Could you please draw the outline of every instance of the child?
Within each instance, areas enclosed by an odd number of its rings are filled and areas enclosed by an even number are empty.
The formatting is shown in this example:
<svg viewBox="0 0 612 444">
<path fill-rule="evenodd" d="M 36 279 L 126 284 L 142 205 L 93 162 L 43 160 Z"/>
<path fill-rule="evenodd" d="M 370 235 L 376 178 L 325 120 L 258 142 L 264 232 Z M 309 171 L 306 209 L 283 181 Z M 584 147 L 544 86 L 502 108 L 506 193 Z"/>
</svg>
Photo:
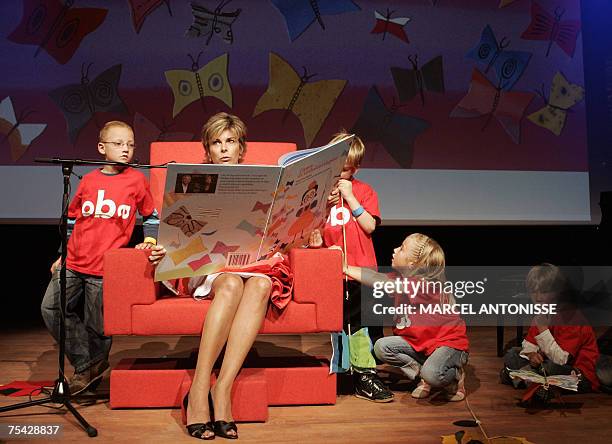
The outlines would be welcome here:
<svg viewBox="0 0 612 444">
<path fill-rule="evenodd" d="M 401 319 L 393 329 L 395 336 L 381 338 L 375 343 L 374 352 L 379 359 L 400 369 L 409 379 L 414 380 L 420 375 L 421 381 L 411 394 L 415 398 L 426 398 L 434 388 L 438 389 L 443 388 L 449 401 L 459 401 L 464 399 L 466 394 L 464 385 L 465 373 L 463 368 L 467 362 L 469 345 L 464 321 L 458 316 L 451 314 L 415 314 Z M 420 233 L 414 233 L 406 238 L 402 244 L 394 250 L 392 264 L 404 278 L 417 279 L 426 282 L 444 282 L 445 257 L 443 251 L 436 241 Z M 420 292 L 415 295 L 396 295 L 396 299 L 406 296 L 404 301 L 412 304 L 453 303 L 452 295 L 433 292 Z M 346 270 L 347 275 L 367 285 L 373 286 L 375 281 L 388 281 L 388 276 L 365 269 L 348 266 Z"/>
<path fill-rule="evenodd" d="M 568 375 L 573 373 L 579 376 L 578 392 L 585 392 L 598 389 L 599 383 L 594 370 L 599 354 L 594 331 L 580 313 L 570 305 L 571 286 L 559 268 L 548 263 L 531 268 L 526 279 L 526 287 L 533 303 L 557 303 L 557 313 L 553 318 L 543 315 L 536 315 L 521 347 L 513 347 L 504 357 L 504 367 L 501 373 L 501 382 L 519 387 L 522 381 L 510 378 L 508 369 L 516 370 L 529 366 L 541 374 L 552 375 Z"/>
<path fill-rule="evenodd" d="M 65 315 L 66 337 L 66 355 L 76 370 L 69 382 L 70 394 L 77 394 L 92 386 L 109 366 L 108 359 L 112 339 L 104 335 L 103 329 L 102 292 L 103 256 L 106 251 L 126 246 L 130 240 L 136 219 L 136 209 L 143 216 L 144 242 L 135 247 L 141 249 L 156 249 L 156 235 L 159 222 L 147 180 L 144 175 L 129 167 L 113 165 L 106 165 L 85 175 L 81 181 L 68 210 L 68 230 L 69 238 L 66 262 L 66 311 Z M 122 121 L 110 121 L 100 130 L 97 148 L 107 161 L 129 163 L 132 159 L 135 147 L 133 129 Z M 58 341 L 61 318 L 59 271 L 62 265 L 60 258 L 51 265 L 52 277 L 41 304 L 41 310 L 44 322 L 54 338 Z M 75 311 L 82 300 L 84 307 L 82 317 Z"/>
<path fill-rule="evenodd" d="M 355 136 L 350 146 L 348 156 L 336 189 L 334 189 L 328 199 L 328 204 L 331 205 L 330 215 L 325 225 L 322 238 L 319 231 L 315 230 L 311 236 L 309 246 L 316 248 L 323 245 L 329 247 L 344 247 L 347 263 L 354 266 L 369 267 L 376 267 L 377 263 L 371 235 L 380 223 L 380 217 L 377 194 L 370 185 L 359 180 L 354 177 L 365 154 L 365 147 L 360 138 Z M 393 400 L 393 394 L 377 376 L 375 360 L 371 352 L 371 342 L 367 327 L 361 328 L 361 285 L 357 282 L 352 280 L 347 282 L 348 300 L 345 299 L 344 314 L 345 329 L 351 336 L 351 343 L 365 339 L 369 344 L 365 347 L 350 347 L 350 362 L 354 377 L 355 396 L 364 399 L 376 402 L 388 402 Z M 349 135 L 343 132 L 334 136 L 330 144 Z M 339 201 L 342 195 L 343 202 Z"/>
</svg>

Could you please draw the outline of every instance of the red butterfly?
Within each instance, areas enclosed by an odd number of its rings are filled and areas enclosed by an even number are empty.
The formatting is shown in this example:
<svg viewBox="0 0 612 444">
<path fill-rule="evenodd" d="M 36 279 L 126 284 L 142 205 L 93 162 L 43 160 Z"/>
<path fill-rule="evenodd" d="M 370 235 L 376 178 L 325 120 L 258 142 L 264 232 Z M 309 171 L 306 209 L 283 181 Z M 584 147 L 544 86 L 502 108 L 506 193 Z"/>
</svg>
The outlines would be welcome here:
<svg viewBox="0 0 612 444">
<path fill-rule="evenodd" d="M 108 10 L 93 8 L 71 8 L 75 0 L 66 0 L 65 4 L 57 0 L 24 0 L 24 12 L 22 20 L 15 30 L 7 37 L 10 41 L 20 44 L 33 44 L 39 46 L 35 53 L 36 57 L 42 48 L 59 63 L 64 65 L 71 59 L 84 37 L 99 27 L 105 19 Z"/>
<path fill-rule="evenodd" d="M 231 246 L 232 245 L 227 245 L 220 241 L 217 241 L 211 253 L 216 254 L 221 254 L 225 257 L 227 258 L 227 254 L 231 252 L 233 252 L 241 248 L 237 245 Z"/>
<path fill-rule="evenodd" d="M 568 56 L 573 57 L 576 45 L 576 41 L 581 27 L 581 22 L 578 20 L 560 20 L 566 10 L 556 7 L 554 16 L 547 11 L 541 6 L 533 0 L 531 8 L 531 22 L 521 36 L 521 38 L 529 40 L 543 40 L 549 42 L 546 54 L 547 57 L 554 41 Z"/>
<path fill-rule="evenodd" d="M 534 97 L 534 93 L 506 91 L 500 88 L 495 88 L 491 82 L 477 69 L 473 69 L 471 83 L 467 94 L 456 106 L 451 112 L 450 117 L 466 118 L 488 116 L 482 129 L 484 130 L 494 116 L 516 144 L 520 143 L 520 122 L 524 115 L 526 108 Z"/>
<path fill-rule="evenodd" d="M 188 266 L 194 271 L 196 271 L 203 266 L 208 264 L 212 262 L 212 261 L 209 255 L 205 254 L 200 258 L 192 261 L 188 263 Z"/>
<path fill-rule="evenodd" d="M 169 13 L 172 17 L 172 11 L 170 7 L 170 0 L 128 0 L 131 7 L 133 23 L 136 33 L 139 33 L 144 22 L 147 16 L 163 3 L 165 3 Z"/>
<path fill-rule="evenodd" d="M 374 29 L 370 32 L 373 34 L 383 34 L 383 41 L 387 33 L 391 34 L 407 43 L 410 43 L 403 28 L 411 18 L 406 17 L 390 18 L 394 11 L 387 10 L 386 17 L 377 11 L 375 11 L 375 17 L 376 21 Z"/>
<path fill-rule="evenodd" d="M 254 212 L 260 210 L 265 214 L 266 214 L 269 209 L 271 205 L 271 202 L 265 204 L 258 201 L 257 201 L 252 210 L 250 211 Z"/>
</svg>

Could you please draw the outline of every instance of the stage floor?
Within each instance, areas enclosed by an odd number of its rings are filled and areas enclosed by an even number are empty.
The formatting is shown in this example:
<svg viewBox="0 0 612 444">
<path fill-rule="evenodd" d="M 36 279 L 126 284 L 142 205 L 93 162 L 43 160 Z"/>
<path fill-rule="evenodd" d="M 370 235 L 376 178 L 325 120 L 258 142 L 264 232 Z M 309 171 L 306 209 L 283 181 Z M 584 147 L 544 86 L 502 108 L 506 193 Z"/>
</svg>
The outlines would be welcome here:
<svg viewBox="0 0 612 444">
<path fill-rule="evenodd" d="M 480 433 L 478 429 L 453 426 L 454 421 L 472 419 L 469 407 L 473 410 L 489 437 L 504 435 L 523 437 L 534 443 L 568 443 L 572 442 L 607 443 L 612 441 L 612 396 L 604 394 L 572 395 L 563 397 L 566 404 L 544 409 L 527 409 L 516 404 L 522 392 L 500 384 L 498 380 L 501 358 L 496 357 L 496 328 L 481 327 L 469 329 L 471 351 L 467 371 L 468 402 L 449 403 L 440 399 L 415 400 L 410 395 L 407 384 L 400 382 L 392 386 L 396 398 L 392 403 L 380 404 L 358 399 L 350 395 L 339 395 L 335 406 L 309 406 L 269 407 L 269 422 L 239 424 L 240 442 L 338 442 L 441 443 L 441 435 L 451 435 L 461 430 L 475 434 Z M 99 400 L 92 405 L 77 405 L 78 410 L 99 432 L 96 442 L 196 442 L 185 434 L 178 409 L 145 409 L 111 410 L 105 400 Z M 16 380 L 51 380 L 56 378 L 57 346 L 44 328 L 0 332 L 0 385 Z M 126 357 L 185 356 L 197 346 L 198 338 L 194 337 L 115 337 L 111 355 L 111 365 Z M 0 424 L 63 424 L 63 437 L 53 442 L 84 442 L 88 438 L 69 413 L 40 406 L 0 414 Z M 329 355 L 329 335 L 292 336 L 259 336 L 255 346 L 261 356 L 290 355 L 295 350 L 312 355 Z M 0 406 L 21 402 L 28 398 L 0 396 Z M 99 392 L 108 392 L 108 376 L 101 385 Z M 507 327 L 505 338 L 513 338 L 514 331 Z M 67 363 L 66 372 L 71 376 L 73 368 Z"/>
</svg>

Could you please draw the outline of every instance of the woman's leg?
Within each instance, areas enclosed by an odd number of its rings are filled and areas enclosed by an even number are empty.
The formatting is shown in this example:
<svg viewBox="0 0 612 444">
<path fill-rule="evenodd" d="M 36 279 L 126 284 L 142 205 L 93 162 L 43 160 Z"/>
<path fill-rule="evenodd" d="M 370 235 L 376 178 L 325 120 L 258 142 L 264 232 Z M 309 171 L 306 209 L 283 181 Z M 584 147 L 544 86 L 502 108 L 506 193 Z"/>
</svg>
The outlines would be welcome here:
<svg viewBox="0 0 612 444">
<path fill-rule="evenodd" d="M 231 390 L 235 379 L 260 329 L 267 310 L 271 287 L 269 279 L 261 277 L 250 277 L 244 285 L 244 292 L 231 326 L 221 369 L 216 383 L 212 390 L 215 412 L 215 420 L 232 421 L 231 405 Z"/>
<path fill-rule="evenodd" d="M 210 389 L 210 380 L 212 368 L 228 337 L 233 319 L 238 309 L 244 288 L 243 280 L 240 276 L 229 274 L 222 274 L 214 280 L 212 290 L 214 297 L 207 313 L 202 332 L 194 378 L 190 390 L 187 414 L 187 424 L 204 423 L 210 421 L 210 414 L 208 406 L 208 396 Z"/>
</svg>

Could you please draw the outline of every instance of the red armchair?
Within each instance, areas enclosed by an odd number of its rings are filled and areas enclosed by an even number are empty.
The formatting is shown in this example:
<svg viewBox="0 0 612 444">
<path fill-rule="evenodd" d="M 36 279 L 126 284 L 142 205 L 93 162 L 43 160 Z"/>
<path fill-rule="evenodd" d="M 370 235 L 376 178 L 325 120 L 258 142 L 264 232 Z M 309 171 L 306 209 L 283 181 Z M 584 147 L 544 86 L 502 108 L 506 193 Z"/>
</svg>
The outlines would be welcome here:
<svg viewBox="0 0 612 444">
<path fill-rule="evenodd" d="M 153 282 L 153 267 L 149 264 L 145 250 L 121 249 L 107 252 L 104 259 L 104 325 L 106 335 L 200 335 L 210 302 L 181 297 L 160 297 L 160 284 Z M 318 404 L 335 404 L 336 384 L 335 375 L 328 375 L 328 361 L 307 356 L 263 361 L 252 353 L 238 377 L 233 395 L 233 410 L 235 420 L 252 421 L 266 421 L 268 405 Z M 269 306 L 261 332 L 272 334 L 300 334 L 339 331 L 342 327 L 342 297 L 341 256 L 338 251 L 324 250 L 293 249 L 289 254 L 294 278 L 294 296 L 283 312 Z M 177 407 L 190 384 L 193 370 L 182 364 L 184 360 L 160 360 L 157 356 L 146 359 L 121 361 L 111 372 L 110 404 L 112 408 L 125 407 Z M 151 163 L 158 164 L 173 161 L 184 163 L 200 163 L 205 155 L 199 142 L 158 142 L 151 145 Z M 295 144 L 251 142 L 248 146 L 245 163 L 274 164 L 281 154 L 295 149 Z M 165 169 L 151 170 L 151 190 L 157 205 L 161 209 L 165 179 Z"/>
</svg>

